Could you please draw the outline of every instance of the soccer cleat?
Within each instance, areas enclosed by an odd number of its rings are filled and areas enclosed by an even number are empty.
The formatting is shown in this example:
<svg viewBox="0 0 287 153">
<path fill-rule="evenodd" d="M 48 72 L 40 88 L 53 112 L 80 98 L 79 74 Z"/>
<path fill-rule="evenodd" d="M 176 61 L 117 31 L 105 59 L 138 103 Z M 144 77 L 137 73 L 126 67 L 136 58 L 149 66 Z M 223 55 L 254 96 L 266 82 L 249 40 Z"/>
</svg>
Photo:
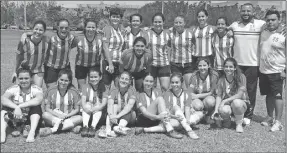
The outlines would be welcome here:
<svg viewBox="0 0 287 153">
<path fill-rule="evenodd" d="M 10 134 L 14 137 L 19 137 L 21 134 L 21 132 L 17 130 L 14 131 Z"/>
<path fill-rule="evenodd" d="M 273 125 L 274 121 L 274 119 L 272 117 L 268 116 L 266 117 L 265 118 L 261 123 L 262 126 L 269 126 Z"/>
<path fill-rule="evenodd" d="M 280 121 L 276 120 L 275 121 L 273 125 L 270 130 L 272 132 L 279 131 L 283 130 L 283 126 Z"/>
<path fill-rule="evenodd" d="M 41 137 L 45 137 L 52 134 L 52 132 L 51 128 L 41 128 L 39 131 L 40 138 Z"/>
<path fill-rule="evenodd" d="M 25 125 L 23 132 L 23 137 L 26 138 L 28 137 L 29 132 L 31 128 L 30 125 Z"/>
<path fill-rule="evenodd" d="M 244 118 L 243 120 L 243 124 L 246 124 L 244 125 L 249 126 L 251 122 L 251 119 L 247 118 Z"/>
<path fill-rule="evenodd" d="M 82 128 L 81 135 L 83 137 L 88 137 L 89 132 L 89 128 L 85 126 L 85 127 Z"/>
<path fill-rule="evenodd" d="M 222 122 L 222 126 L 225 128 L 230 128 L 231 124 L 231 118 L 227 119 L 224 119 Z"/>
<path fill-rule="evenodd" d="M 140 127 L 136 127 L 138 128 L 135 128 L 135 135 L 140 135 L 138 134 L 144 133 L 144 128 Z"/>
<path fill-rule="evenodd" d="M 106 130 L 101 130 L 98 135 L 99 138 L 112 138 L 117 137 L 117 136 L 114 131 L 108 132 L 107 134 Z"/>
<path fill-rule="evenodd" d="M 241 133 L 243 133 L 244 132 L 242 124 L 237 124 L 236 127 L 236 132 Z"/>
<path fill-rule="evenodd" d="M 127 132 L 126 131 L 122 129 L 123 128 L 119 126 L 115 126 L 114 129 L 115 133 L 121 135 L 127 135 Z"/>
<path fill-rule="evenodd" d="M 182 139 L 183 137 L 183 135 L 174 131 L 175 130 L 171 130 L 173 131 L 167 132 L 167 136 L 178 139 Z"/>
<path fill-rule="evenodd" d="M 92 137 L 90 138 L 95 137 L 96 131 L 96 129 L 92 127 L 90 129 L 89 127 L 88 136 L 88 137 Z"/>
<path fill-rule="evenodd" d="M 188 136 L 192 139 L 196 139 L 194 140 L 199 139 L 199 137 L 194 131 L 190 131 L 186 133 L 188 134 Z"/>
</svg>

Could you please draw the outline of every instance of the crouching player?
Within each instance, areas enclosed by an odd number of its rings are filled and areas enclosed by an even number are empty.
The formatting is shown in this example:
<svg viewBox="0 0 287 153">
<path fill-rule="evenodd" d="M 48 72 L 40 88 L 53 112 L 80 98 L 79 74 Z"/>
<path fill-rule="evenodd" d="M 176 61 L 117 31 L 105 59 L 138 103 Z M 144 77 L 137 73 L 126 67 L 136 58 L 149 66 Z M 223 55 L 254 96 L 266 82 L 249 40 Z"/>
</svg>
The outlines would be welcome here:
<svg viewBox="0 0 287 153">
<path fill-rule="evenodd" d="M 248 104 L 250 107 L 250 104 L 247 92 L 246 85 L 246 77 L 240 71 L 237 64 L 236 60 L 233 58 L 227 58 L 224 62 L 224 74 L 226 75 L 221 76 L 221 77 L 218 82 L 216 102 L 215 110 L 211 117 L 213 118 L 219 114 L 219 116 L 223 119 L 222 124 L 224 127 L 229 128 L 231 125 L 231 115 L 234 115 L 235 119 L 236 127 L 236 132 L 241 133 L 243 132 L 243 125 L 242 127 L 244 114 L 246 112 Z"/>
<path fill-rule="evenodd" d="M 174 131 L 173 127 L 169 120 L 170 116 L 170 114 L 167 108 L 166 107 L 164 99 L 162 96 L 161 90 L 154 88 L 154 83 L 155 79 L 154 78 L 151 74 L 147 74 L 143 79 L 143 83 L 142 87 L 143 89 L 139 94 L 137 100 L 137 109 L 139 110 L 139 114 L 137 118 L 136 126 L 139 127 L 135 129 L 135 134 L 138 135 L 142 133 L 167 132 L 167 135 L 173 138 L 175 138 L 179 139 L 183 137 L 182 135 Z"/>
<path fill-rule="evenodd" d="M 1 105 L 4 107 L 1 111 L 1 143 L 4 143 L 6 140 L 6 130 L 10 122 L 15 126 L 16 131 L 12 132 L 12 136 L 19 136 L 23 129 L 23 137 L 27 137 L 26 142 L 35 142 L 35 132 L 38 126 L 39 121 L 42 114 L 41 105 L 43 98 L 43 94 L 42 89 L 35 85 L 31 84 L 32 80 L 32 74 L 30 70 L 24 68 L 20 68 L 17 72 L 17 77 L 19 84 L 11 87 L 5 91 L 1 98 Z M 24 125 L 28 123 L 29 121 L 31 125 Z"/>
<path fill-rule="evenodd" d="M 45 106 L 46 112 L 44 112 L 42 116 L 44 120 L 45 125 L 52 126 L 52 128 L 44 128 L 40 129 L 40 136 L 47 136 L 53 133 L 57 133 L 61 131 L 70 130 L 75 127 L 79 130 L 73 129 L 79 133 L 80 126 L 76 126 L 82 123 L 82 117 L 78 114 L 80 110 L 79 104 L 80 98 L 79 92 L 75 88 L 72 84 L 72 71 L 69 69 L 64 69 L 59 72 L 57 83 L 57 85 L 50 88 L 47 92 L 45 96 Z"/>
</svg>

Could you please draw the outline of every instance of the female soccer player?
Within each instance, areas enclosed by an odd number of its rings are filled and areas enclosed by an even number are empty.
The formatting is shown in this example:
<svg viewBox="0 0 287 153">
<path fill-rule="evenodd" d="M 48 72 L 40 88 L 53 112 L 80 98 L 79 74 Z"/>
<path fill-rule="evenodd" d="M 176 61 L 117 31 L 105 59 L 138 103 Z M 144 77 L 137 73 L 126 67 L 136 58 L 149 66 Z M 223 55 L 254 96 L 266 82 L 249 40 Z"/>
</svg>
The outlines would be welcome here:
<svg viewBox="0 0 287 153">
<path fill-rule="evenodd" d="M 217 83 L 219 76 L 218 78 L 218 73 L 212 69 L 211 68 L 211 64 L 208 57 L 202 57 L 198 59 L 197 64 L 198 71 L 195 71 L 192 75 L 190 79 L 190 90 L 193 101 L 192 102 L 192 107 L 193 105 L 195 111 L 201 111 L 203 110 L 207 112 L 205 118 L 206 123 L 210 124 L 214 122 L 209 118 L 211 114 L 214 109 L 215 103 L 215 98 L 214 96 Z"/>
<path fill-rule="evenodd" d="M 152 61 L 152 55 L 150 51 L 146 48 L 147 44 L 146 39 L 143 37 L 140 36 L 135 39 L 135 40 L 132 48 L 124 51 L 122 57 L 121 56 L 120 72 L 126 71 L 130 72 L 135 81 L 135 88 L 138 92 L 139 91 L 142 89 L 142 84 L 143 78 L 149 70 L 150 68 L 150 64 Z"/>
<path fill-rule="evenodd" d="M 102 64 L 103 68 L 103 80 L 108 90 L 111 86 L 111 82 L 114 81 L 114 84 L 117 84 L 117 77 L 119 74 L 119 63 L 121 58 L 123 46 L 124 44 L 124 39 L 120 26 L 120 22 L 123 15 L 120 9 L 118 8 L 111 8 L 110 11 L 110 25 L 104 27 L 103 31 L 104 35 L 102 39 L 103 43 L 103 47 L 105 54 L 105 59 Z"/>
<path fill-rule="evenodd" d="M 82 91 L 82 86 L 86 83 L 86 79 L 89 72 L 89 69 L 95 67 L 100 70 L 100 66 L 102 47 L 102 43 L 100 39 L 97 39 L 96 35 L 96 21 L 95 21 L 91 19 L 87 19 L 84 23 L 84 38 L 80 40 L 77 47 L 78 51 L 77 56 L 76 54 L 75 69 L 75 77 L 77 78 L 79 91 Z"/>
<path fill-rule="evenodd" d="M 102 116 L 106 116 L 106 112 L 107 100 L 108 96 L 104 85 L 102 81 L 101 82 L 102 76 L 102 74 L 100 70 L 94 67 L 89 70 L 88 75 L 89 80 L 88 84 L 85 84 L 82 89 L 82 96 L 81 102 L 83 110 L 82 114 L 83 120 L 83 127 L 81 131 L 81 136 L 84 137 L 95 137 L 96 127 Z M 91 116 L 92 118 L 91 126 L 89 127 L 88 123 L 89 123 Z"/>
<path fill-rule="evenodd" d="M 182 74 L 184 78 L 184 80 L 186 87 L 190 86 L 189 85 L 189 80 L 191 75 L 194 70 L 194 66 L 192 64 L 192 54 L 194 49 L 194 45 L 192 43 L 192 31 L 188 29 L 185 29 L 185 21 L 183 16 L 177 16 L 174 20 L 174 27 L 172 28 L 171 35 L 171 59 L 170 63 L 171 67 L 171 71 L 172 73 L 177 72 Z"/>
<path fill-rule="evenodd" d="M 228 27 L 227 18 L 225 17 L 219 17 L 217 20 L 216 25 L 217 23 L 217 30 L 214 34 L 212 38 L 212 44 L 213 52 L 215 56 L 214 65 L 214 69 L 215 69 L 219 72 L 220 76 L 224 74 L 223 67 L 223 62 L 228 58 L 233 57 L 233 49 L 234 41 L 233 37 L 228 37 L 227 34 L 227 25 Z"/>
<path fill-rule="evenodd" d="M 236 132 L 242 133 L 243 131 L 243 126 L 242 128 L 244 114 L 247 109 L 247 105 L 250 105 L 246 87 L 246 79 L 238 67 L 236 60 L 232 58 L 227 58 L 224 62 L 224 74 L 226 75 L 221 76 L 218 82 L 217 89 L 217 93 L 215 110 L 213 114 L 212 115 L 212 119 L 218 112 L 222 119 L 223 119 L 222 124 L 225 127 L 230 127 L 231 123 L 231 115 L 233 114 L 235 118 L 236 128 Z"/>
<path fill-rule="evenodd" d="M 27 137 L 26 142 L 35 142 L 35 132 L 38 126 L 39 121 L 42 114 L 41 105 L 43 98 L 43 93 L 41 88 L 36 85 L 32 84 L 32 72 L 28 69 L 23 68 L 19 68 L 17 71 L 17 78 L 19 83 L 18 85 L 14 85 L 5 91 L 1 98 L 1 105 L 3 106 L 1 112 L 1 143 L 4 143 L 6 140 L 6 131 L 9 122 L 15 123 L 21 123 L 20 125 L 31 124 L 26 126 L 25 127 L 23 133 L 23 137 Z M 19 127 L 13 127 L 18 129 L 11 134 L 14 136 L 19 136 L 23 126 Z M 15 126 L 19 126 L 18 124 Z"/>
<path fill-rule="evenodd" d="M 42 87 L 43 80 L 44 74 L 44 65 L 43 67 L 44 60 L 44 56 L 47 51 L 48 47 L 48 38 L 44 34 L 46 30 L 46 24 L 43 20 L 39 20 L 34 23 L 32 35 L 29 35 L 25 33 L 23 34 L 19 43 L 18 46 L 16 57 L 16 64 L 15 72 L 13 75 L 13 80 L 16 80 L 16 71 L 21 67 L 29 67 L 29 68 L 32 72 L 32 82 L 40 87 Z"/>
<path fill-rule="evenodd" d="M 131 77 L 129 73 L 124 71 L 119 76 L 119 80 L 118 85 L 111 89 L 108 99 L 108 109 L 107 107 L 108 115 L 106 121 L 106 133 L 104 134 L 102 133 L 98 135 L 101 137 L 105 137 L 111 133 L 111 126 L 115 125 L 113 129 L 116 134 L 122 135 L 126 135 L 127 133 L 127 128 L 126 128 L 128 124 L 132 124 L 135 120 L 135 113 L 133 110 L 136 98 L 136 94 L 137 94 L 135 90 L 131 85 Z"/>
<path fill-rule="evenodd" d="M 149 45 L 148 45 L 150 50 L 151 50 L 153 57 L 153 59 L 151 67 L 151 73 L 155 79 L 159 78 L 160 83 L 162 91 L 167 91 L 169 87 L 170 77 L 170 62 L 169 58 L 170 50 L 170 34 L 169 30 L 165 30 L 163 29 L 163 25 L 165 20 L 164 15 L 161 13 L 157 13 L 152 17 L 153 27 L 153 28 L 147 31 L 148 33 L 149 40 L 148 41 Z"/>
<path fill-rule="evenodd" d="M 126 49 L 130 49 L 134 46 L 133 43 L 134 45 L 134 40 L 138 37 L 143 37 L 147 40 L 148 40 L 148 36 L 146 31 L 140 28 L 140 27 L 142 23 L 143 18 L 142 17 L 140 14 L 137 13 L 130 16 L 130 18 L 131 27 L 130 31 L 125 34 L 124 37 L 124 41 L 125 41 L 123 49 L 125 50 Z"/>
<path fill-rule="evenodd" d="M 69 69 L 64 69 L 59 72 L 58 78 L 57 85 L 54 86 L 48 89 L 45 96 L 45 106 L 46 112 L 44 112 L 42 116 L 46 125 L 50 126 L 54 126 L 51 128 L 44 128 L 40 129 L 40 136 L 45 136 L 58 132 L 72 129 L 78 125 L 82 123 L 82 116 L 78 115 L 78 114 L 80 110 L 79 103 L 80 105 L 80 97 L 79 93 L 72 84 L 72 71 Z"/>
<path fill-rule="evenodd" d="M 192 98 L 188 91 L 183 89 L 182 87 L 183 81 L 183 76 L 179 73 L 173 73 L 170 78 L 171 80 L 171 89 L 164 94 L 164 98 L 167 104 L 172 115 L 171 117 L 177 120 L 187 133 L 190 138 L 195 139 L 200 139 L 197 135 L 192 129 L 188 123 L 188 121 L 190 117 L 190 109 L 193 109 L 191 105 L 191 102 Z M 186 113 L 185 115 L 183 114 Z"/>
<path fill-rule="evenodd" d="M 60 19 L 57 24 L 58 25 L 57 34 L 56 36 L 52 36 L 49 41 L 48 48 L 45 59 L 44 66 L 45 67 L 44 80 L 46 84 L 48 89 L 53 86 L 55 86 L 57 81 L 58 75 L 61 70 L 66 68 L 70 69 L 70 65 L 69 58 L 71 49 L 77 46 L 78 42 L 78 38 L 71 34 L 70 35 L 69 25 L 69 21 L 66 19 Z"/>
<path fill-rule="evenodd" d="M 136 126 L 140 128 L 135 129 L 135 134 L 138 135 L 142 133 L 159 132 L 166 132 L 168 136 L 179 139 L 183 137 L 182 135 L 176 132 L 175 131 L 170 121 L 170 114 L 166 105 L 165 101 L 162 95 L 161 90 L 154 88 L 154 77 L 149 73 L 144 77 L 143 86 L 142 85 L 143 90 L 138 94 L 136 106 L 139 111 L 139 115 L 137 118 Z M 177 122 L 174 118 L 172 122 Z"/>
</svg>

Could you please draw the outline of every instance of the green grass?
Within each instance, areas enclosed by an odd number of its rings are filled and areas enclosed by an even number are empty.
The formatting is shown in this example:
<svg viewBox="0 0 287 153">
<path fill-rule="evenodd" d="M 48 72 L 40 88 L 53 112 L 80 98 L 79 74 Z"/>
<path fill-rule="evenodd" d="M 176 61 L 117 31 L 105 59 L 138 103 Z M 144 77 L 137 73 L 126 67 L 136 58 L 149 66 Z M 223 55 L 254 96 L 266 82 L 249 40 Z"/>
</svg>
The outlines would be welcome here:
<svg viewBox="0 0 287 153">
<path fill-rule="evenodd" d="M 37 136 L 35 143 L 26 143 L 23 137 L 14 138 L 9 135 L 5 144 L 1 145 L 1 152 L 82 152 L 196 152 L 276 152 L 284 152 L 286 148 L 285 134 L 283 131 L 274 133 L 268 132 L 269 127 L 261 127 L 260 122 L 266 114 L 265 97 L 261 96 L 257 91 L 257 104 L 255 110 L 255 116 L 250 126 L 244 128 L 244 134 L 239 134 L 235 132 L 235 125 L 233 124 L 232 129 L 214 129 L 207 125 L 201 124 L 199 125 L 200 129 L 195 131 L 200 137 L 199 141 L 191 140 L 185 137 L 181 140 L 172 139 L 163 134 L 144 134 L 137 136 L 134 135 L 134 128 L 129 132 L 127 136 L 110 139 L 88 138 L 83 138 L 79 135 L 71 133 L 63 133 L 58 135 L 54 135 L 43 138 Z M 14 69 L 15 57 L 15 53 L 21 32 L 17 31 L 9 31 L 3 30 L 1 33 L 1 95 L 11 84 L 11 77 Z M 284 108 L 283 119 L 283 126 L 286 124 L 285 110 Z M 72 52 L 72 58 L 75 59 L 75 52 Z M 75 85 L 76 81 L 74 80 Z"/>
</svg>

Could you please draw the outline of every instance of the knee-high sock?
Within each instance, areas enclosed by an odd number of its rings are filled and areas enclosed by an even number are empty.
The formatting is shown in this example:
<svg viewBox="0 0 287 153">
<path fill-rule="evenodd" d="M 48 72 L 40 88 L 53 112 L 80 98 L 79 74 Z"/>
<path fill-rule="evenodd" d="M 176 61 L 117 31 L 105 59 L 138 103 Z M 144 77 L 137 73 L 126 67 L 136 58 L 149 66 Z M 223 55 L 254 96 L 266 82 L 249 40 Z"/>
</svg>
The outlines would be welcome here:
<svg viewBox="0 0 287 153">
<path fill-rule="evenodd" d="M 102 115 L 102 114 L 101 110 L 100 112 L 95 112 L 97 113 L 93 114 L 93 120 L 91 126 L 94 128 L 96 128 L 97 125 Z"/>
<path fill-rule="evenodd" d="M 106 131 L 107 133 L 111 132 L 111 125 L 109 115 L 107 115 L 106 120 Z"/>
<path fill-rule="evenodd" d="M 242 124 L 243 122 L 243 120 L 244 114 L 240 115 L 234 115 L 235 117 L 235 123 L 238 124 Z"/>
<path fill-rule="evenodd" d="M 189 126 L 185 117 L 182 111 L 179 110 L 175 112 L 175 115 L 180 116 L 183 118 L 184 118 L 180 123 L 186 131 L 192 131 L 191 127 Z"/>
<path fill-rule="evenodd" d="M 158 132 L 163 133 L 161 132 L 166 132 L 166 130 L 162 122 L 161 124 L 160 124 L 156 126 L 145 128 L 144 129 L 145 132 L 147 133 Z"/>
<path fill-rule="evenodd" d="M 88 127 L 88 123 L 90 118 L 90 115 L 83 111 L 82 113 L 83 123 L 83 127 Z"/>
</svg>

